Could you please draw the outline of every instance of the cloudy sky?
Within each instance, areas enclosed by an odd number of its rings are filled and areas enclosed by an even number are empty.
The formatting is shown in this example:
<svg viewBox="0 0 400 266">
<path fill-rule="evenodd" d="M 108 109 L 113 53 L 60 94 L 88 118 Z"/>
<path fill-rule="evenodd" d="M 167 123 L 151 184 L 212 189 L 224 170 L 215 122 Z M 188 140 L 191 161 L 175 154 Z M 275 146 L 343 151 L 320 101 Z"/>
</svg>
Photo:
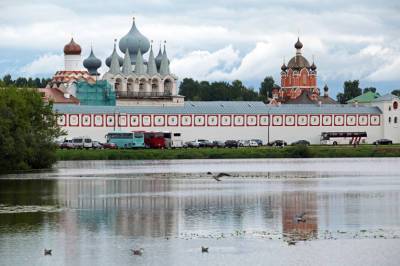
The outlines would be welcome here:
<svg viewBox="0 0 400 266">
<path fill-rule="evenodd" d="M 144 35 L 155 42 L 156 50 L 160 41 L 167 40 L 167 51 L 171 61 L 171 69 L 179 78 L 190 77 L 201 80 L 229 80 L 240 79 L 247 85 L 257 89 L 264 76 L 271 75 L 279 83 L 280 67 L 284 58 L 288 61 L 295 53 L 293 46 L 299 34 L 304 45 L 303 53 L 311 62 L 313 54 L 318 70 L 320 88 L 326 81 L 334 97 L 342 87 L 343 81 L 351 79 L 360 79 L 361 87 L 372 86 L 378 87 L 382 93 L 400 88 L 400 0 L 334 0 L 263 0 L 229 1 L 215 0 L 192 1 L 184 0 L 100 1 L 12 0 L 0 0 L 0 76 L 9 73 L 15 76 L 29 76 L 50 77 L 55 71 L 63 68 L 63 46 L 73 37 L 82 46 L 84 58 L 88 55 L 92 43 L 96 56 L 103 60 L 111 54 L 114 38 L 119 39 L 127 33 L 131 25 L 132 16 L 136 17 L 137 26 Z"/>
</svg>

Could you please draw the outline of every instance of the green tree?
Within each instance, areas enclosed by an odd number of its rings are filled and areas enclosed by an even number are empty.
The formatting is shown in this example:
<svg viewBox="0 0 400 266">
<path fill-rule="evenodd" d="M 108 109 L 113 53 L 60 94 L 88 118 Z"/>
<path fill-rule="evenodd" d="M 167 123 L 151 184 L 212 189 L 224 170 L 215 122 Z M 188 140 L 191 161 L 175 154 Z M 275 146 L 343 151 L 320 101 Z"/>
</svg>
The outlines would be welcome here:
<svg viewBox="0 0 400 266">
<path fill-rule="evenodd" d="M 50 167 L 56 160 L 55 152 L 56 148 L 54 141 L 57 137 L 61 136 L 63 133 L 56 123 L 56 116 L 53 111 L 52 103 L 44 103 L 39 93 L 31 89 L 22 89 L 10 88 L 6 90 L 0 88 L 0 172 L 3 173 L 18 170 L 24 170 L 46 168 Z"/>
<path fill-rule="evenodd" d="M 12 79 L 11 75 L 10 74 L 6 74 L 3 78 L 3 83 L 4 81 L 5 86 L 9 86 L 13 84 L 14 82 Z"/>
<path fill-rule="evenodd" d="M 400 89 L 395 89 L 397 90 L 394 90 L 390 93 L 397 96 L 400 97 Z"/>
<path fill-rule="evenodd" d="M 361 95 L 362 91 L 360 87 L 359 89 L 359 82 L 358 80 L 350 81 L 350 80 L 344 82 L 344 92 L 342 93 L 337 94 L 337 99 L 340 103 L 344 104 L 349 100 L 360 95 Z"/>
<path fill-rule="evenodd" d="M 261 84 L 260 90 L 260 95 L 266 100 L 272 97 L 272 91 L 274 87 L 275 83 L 273 78 L 270 76 L 266 76 L 268 77 L 265 77 Z"/>
<path fill-rule="evenodd" d="M 374 87 L 367 87 L 363 89 L 363 93 L 371 92 L 376 93 L 377 89 Z"/>
</svg>

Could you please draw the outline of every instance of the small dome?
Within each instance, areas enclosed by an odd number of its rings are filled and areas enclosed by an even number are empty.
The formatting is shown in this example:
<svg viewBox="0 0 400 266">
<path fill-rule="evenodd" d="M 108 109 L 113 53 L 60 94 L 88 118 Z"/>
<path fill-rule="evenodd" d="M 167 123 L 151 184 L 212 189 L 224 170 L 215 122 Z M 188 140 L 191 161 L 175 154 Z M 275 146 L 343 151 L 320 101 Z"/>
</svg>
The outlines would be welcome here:
<svg viewBox="0 0 400 266">
<path fill-rule="evenodd" d="M 300 41 L 298 37 L 297 43 L 296 41 L 294 48 L 295 47 L 297 49 L 302 49 L 303 45 Z"/>
<path fill-rule="evenodd" d="M 81 48 L 79 44 L 75 43 L 74 39 L 72 37 L 71 40 L 68 44 L 64 46 L 64 54 L 67 55 L 80 55 L 81 53 Z"/>
<path fill-rule="evenodd" d="M 282 67 L 281 65 L 281 70 L 284 71 L 288 70 L 287 69 L 287 67 L 285 63 L 283 63 Z"/>
<path fill-rule="evenodd" d="M 314 71 L 318 68 L 317 67 L 314 62 L 313 62 L 310 68 L 312 68 L 310 69 Z"/>
<path fill-rule="evenodd" d="M 329 89 L 326 83 L 323 89 L 325 91 L 323 92 L 328 92 Z"/>
<path fill-rule="evenodd" d="M 150 43 L 148 39 L 143 35 L 140 33 L 136 27 L 135 20 L 133 17 L 133 21 L 132 26 L 130 30 L 125 36 L 120 39 L 119 44 L 120 52 L 125 53 L 126 49 L 128 49 L 131 59 L 133 65 L 136 59 L 136 55 L 140 49 L 141 53 L 144 54 L 148 51 L 150 47 Z"/>
<path fill-rule="evenodd" d="M 102 64 L 101 60 L 94 56 L 93 49 L 91 49 L 91 52 L 88 58 L 86 58 L 83 62 L 84 67 L 87 69 L 91 76 L 92 75 L 99 75 L 99 73 L 97 71 L 97 70 L 101 65 Z"/>
<path fill-rule="evenodd" d="M 114 44 L 114 48 L 112 54 L 108 57 L 107 57 L 105 61 L 106 65 L 106 66 L 110 68 L 111 64 L 112 57 L 114 53 L 116 53 L 118 58 L 119 64 L 121 67 L 123 64 L 123 58 L 120 56 L 118 54 L 116 50 L 116 40 L 113 41 L 115 41 Z"/>
</svg>

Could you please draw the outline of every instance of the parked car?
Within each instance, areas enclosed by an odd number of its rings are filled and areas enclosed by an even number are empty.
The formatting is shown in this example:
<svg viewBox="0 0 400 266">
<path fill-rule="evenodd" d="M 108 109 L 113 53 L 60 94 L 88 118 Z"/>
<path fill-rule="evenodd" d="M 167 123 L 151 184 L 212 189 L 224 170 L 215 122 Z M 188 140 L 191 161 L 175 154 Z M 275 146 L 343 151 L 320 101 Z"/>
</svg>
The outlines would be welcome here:
<svg viewBox="0 0 400 266">
<path fill-rule="evenodd" d="M 263 145 L 263 141 L 259 139 L 253 139 L 250 141 L 253 141 L 257 143 L 259 145 L 257 146 L 262 146 Z"/>
<path fill-rule="evenodd" d="M 373 141 L 373 145 L 389 145 L 393 144 L 393 141 L 388 139 L 380 139 L 376 140 L 374 143 Z"/>
<path fill-rule="evenodd" d="M 103 144 L 98 141 L 92 141 L 92 147 L 95 149 L 103 149 Z"/>
<path fill-rule="evenodd" d="M 238 143 L 239 147 L 249 147 L 250 145 L 249 140 L 239 140 Z"/>
<path fill-rule="evenodd" d="M 199 148 L 200 144 L 197 140 L 193 140 L 195 141 L 190 141 L 185 143 L 185 146 L 189 148 Z"/>
<path fill-rule="evenodd" d="M 59 147 L 62 149 L 73 149 L 74 147 L 73 143 L 71 139 L 65 139 L 60 145 Z"/>
<path fill-rule="evenodd" d="M 267 145 L 269 146 L 282 147 L 287 146 L 287 142 L 286 142 L 283 140 L 276 140 L 271 142 Z"/>
<path fill-rule="evenodd" d="M 199 143 L 199 147 L 213 147 L 213 143 L 208 140 L 202 139 L 198 139 L 197 142 Z"/>
<path fill-rule="evenodd" d="M 296 141 L 290 144 L 293 145 L 303 145 L 307 146 L 310 145 L 310 142 L 306 140 L 300 140 Z"/>
<path fill-rule="evenodd" d="M 222 141 L 215 140 L 217 141 L 213 141 L 213 147 L 220 148 L 221 148 L 225 147 L 225 143 Z"/>
<path fill-rule="evenodd" d="M 250 140 L 249 142 L 249 146 L 252 147 L 259 147 L 260 145 L 254 140 Z"/>
<path fill-rule="evenodd" d="M 112 142 L 108 143 L 103 143 L 102 146 L 104 149 L 117 149 L 118 147 L 115 143 L 111 143 Z"/>
<path fill-rule="evenodd" d="M 225 141 L 225 147 L 230 148 L 234 147 L 235 148 L 239 147 L 239 145 L 238 141 L 234 140 L 229 140 Z"/>
</svg>

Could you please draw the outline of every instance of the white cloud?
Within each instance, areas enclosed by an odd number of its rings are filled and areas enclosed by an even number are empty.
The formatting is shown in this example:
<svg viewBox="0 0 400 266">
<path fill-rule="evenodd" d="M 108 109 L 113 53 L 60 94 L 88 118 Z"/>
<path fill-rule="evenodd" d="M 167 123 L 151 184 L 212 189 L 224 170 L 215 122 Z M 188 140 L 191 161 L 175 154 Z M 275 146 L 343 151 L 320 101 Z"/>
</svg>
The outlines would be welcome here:
<svg viewBox="0 0 400 266">
<path fill-rule="evenodd" d="M 369 75 L 367 78 L 372 81 L 399 81 L 400 79 L 400 57 L 396 57 L 398 58 L 391 63 L 380 68 L 376 71 Z"/>
<path fill-rule="evenodd" d="M 44 75 L 53 74 L 58 70 L 64 69 L 63 68 L 63 55 L 51 54 L 44 54 L 32 62 L 24 66 L 20 69 L 20 72 L 25 74 L 29 76 L 37 76 Z"/>
</svg>

